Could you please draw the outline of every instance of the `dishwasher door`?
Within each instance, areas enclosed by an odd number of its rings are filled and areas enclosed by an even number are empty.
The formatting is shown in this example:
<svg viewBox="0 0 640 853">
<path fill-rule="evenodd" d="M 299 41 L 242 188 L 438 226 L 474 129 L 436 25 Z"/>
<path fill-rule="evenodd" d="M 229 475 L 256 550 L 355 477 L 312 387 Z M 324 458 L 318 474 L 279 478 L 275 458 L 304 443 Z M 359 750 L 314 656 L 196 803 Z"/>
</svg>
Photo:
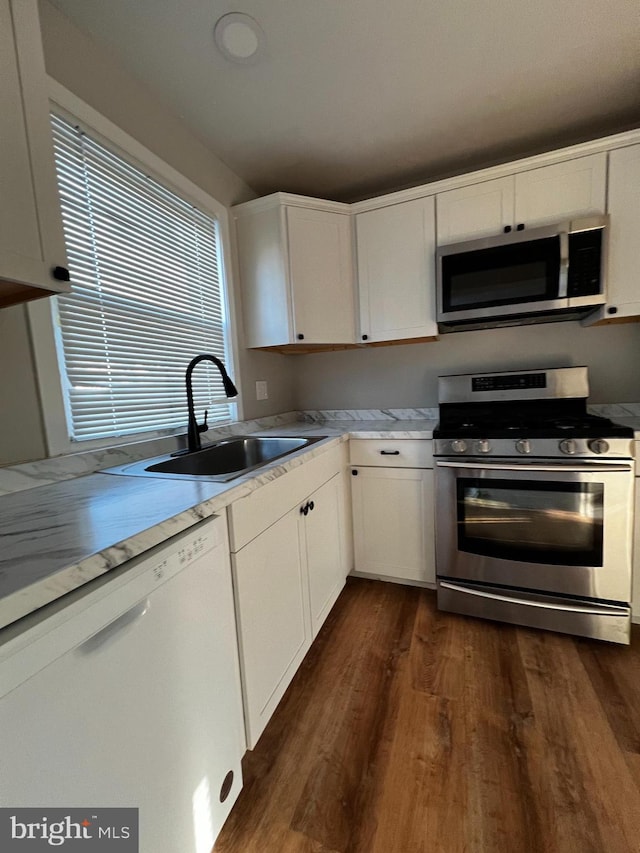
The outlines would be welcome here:
<svg viewBox="0 0 640 853">
<path fill-rule="evenodd" d="M 225 518 L 204 522 L 161 549 L 86 594 L 0 647 L 0 728 L 2 743 L 0 766 L 0 805 L 12 807 L 138 807 L 140 853 L 208 853 L 242 786 L 241 759 L 245 749 L 233 598 Z"/>
</svg>

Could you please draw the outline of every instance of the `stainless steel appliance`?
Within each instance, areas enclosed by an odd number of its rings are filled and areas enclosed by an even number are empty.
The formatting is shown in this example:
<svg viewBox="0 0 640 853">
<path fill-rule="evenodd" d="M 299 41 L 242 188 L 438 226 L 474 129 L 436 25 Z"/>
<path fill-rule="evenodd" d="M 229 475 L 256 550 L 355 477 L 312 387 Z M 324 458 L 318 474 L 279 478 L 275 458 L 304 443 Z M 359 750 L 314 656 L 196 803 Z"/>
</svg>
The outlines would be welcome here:
<svg viewBox="0 0 640 853">
<path fill-rule="evenodd" d="M 440 421 L 434 435 L 437 504 L 436 515 L 436 561 L 439 608 L 450 611 L 624 643 L 629 643 L 634 467 L 632 454 L 633 429 L 587 413 L 588 380 L 586 367 L 447 376 L 439 379 Z"/>
<path fill-rule="evenodd" d="M 600 216 L 529 230 L 515 230 L 495 237 L 443 246 L 437 250 L 437 321 L 441 332 L 579 318 L 605 302 L 606 236 L 607 217 Z"/>
</svg>

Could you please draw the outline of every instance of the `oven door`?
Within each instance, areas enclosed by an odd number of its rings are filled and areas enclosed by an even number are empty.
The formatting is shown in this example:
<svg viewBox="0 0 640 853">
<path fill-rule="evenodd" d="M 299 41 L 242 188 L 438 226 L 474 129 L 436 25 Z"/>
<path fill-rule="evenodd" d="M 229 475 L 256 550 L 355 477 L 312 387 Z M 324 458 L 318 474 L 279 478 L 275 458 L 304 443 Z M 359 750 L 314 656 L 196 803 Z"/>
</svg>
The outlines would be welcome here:
<svg viewBox="0 0 640 853">
<path fill-rule="evenodd" d="M 436 462 L 437 515 L 436 534 L 437 573 L 440 579 L 458 579 L 525 590 L 626 603 L 630 601 L 633 504 L 633 461 L 597 463 L 502 460 L 441 460 Z"/>
</svg>

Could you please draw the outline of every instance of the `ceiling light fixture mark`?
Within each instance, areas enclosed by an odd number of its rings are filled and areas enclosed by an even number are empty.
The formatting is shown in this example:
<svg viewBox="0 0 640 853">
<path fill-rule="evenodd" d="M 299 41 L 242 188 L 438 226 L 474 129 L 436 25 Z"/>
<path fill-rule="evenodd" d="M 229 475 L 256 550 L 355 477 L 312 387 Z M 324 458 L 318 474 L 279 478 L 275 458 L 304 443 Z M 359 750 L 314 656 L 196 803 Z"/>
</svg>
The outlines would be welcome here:
<svg viewBox="0 0 640 853">
<path fill-rule="evenodd" d="M 264 45 L 264 34 L 257 22 L 251 17 L 244 13 L 228 13 L 219 18 L 214 27 L 214 38 L 217 46 L 225 58 L 237 63 L 255 63 L 261 55 Z"/>
</svg>

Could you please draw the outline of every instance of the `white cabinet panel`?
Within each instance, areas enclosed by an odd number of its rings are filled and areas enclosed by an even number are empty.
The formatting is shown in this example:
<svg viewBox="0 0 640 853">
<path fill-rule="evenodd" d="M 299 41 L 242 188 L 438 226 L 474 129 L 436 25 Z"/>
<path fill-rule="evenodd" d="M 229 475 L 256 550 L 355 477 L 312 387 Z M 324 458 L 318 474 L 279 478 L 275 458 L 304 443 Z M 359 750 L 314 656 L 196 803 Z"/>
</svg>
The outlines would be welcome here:
<svg viewBox="0 0 640 853">
<path fill-rule="evenodd" d="M 0 185 L 2 189 L 2 204 L 0 208 L 0 307 L 68 290 L 70 286 L 52 276 L 54 267 L 66 268 L 66 257 L 56 182 L 45 75 L 36 0 L 0 0 L 0 107 L 2 114 L 0 137 Z"/>
<path fill-rule="evenodd" d="M 232 555 L 248 745 L 253 748 L 291 680 L 310 645 L 311 639 L 308 614 L 307 580 L 301 556 L 298 527 L 299 518 L 297 506 L 236 554 Z"/>
<path fill-rule="evenodd" d="M 523 224 L 527 227 L 554 223 L 570 218 L 604 213 L 606 200 L 606 153 L 602 153 L 579 158 L 517 174 L 515 178 L 515 222 Z"/>
<path fill-rule="evenodd" d="M 600 153 L 555 164 L 441 193 L 437 197 L 437 236 L 439 245 L 497 235 L 509 227 L 513 229 L 523 224 L 526 229 L 577 217 L 604 213 L 606 193 L 606 153 Z"/>
<path fill-rule="evenodd" d="M 441 193 L 437 197 L 437 243 L 441 245 L 499 234 L 507 226 L 513 226 L 514 218 L 514 176 L 508 176 Z"/>
<path fill-rule="evenodd" d="M 346 571 L 343 541 L 343 520 L 344 508 L 343 473 L 335 475 L 332 479 L 311 495 L 309 501 L 309 513 L 301 517 L 304 539 L 308 573 L 312 636 L 315 637 L 345 584 Z"/>
<path fill-rule="evenodd" d="M 640 622 L 640 477 L 635 477 L 635 507 L 634 530 L 633 560 L 632 595 L 632 618 L 634 622 Z"/>
<path fill-rule="evenodd" d="M 435 318 L 435 213 L 433 196 L 358 214 L 356 218 L 358 276 L 360 297 L 360 322 L 361 340 L 380 341 L 434 336 L 438 334 Z"/>
<path fill-rule="evenodd" d="M 355 330 L 352 245 L 350 216 L 296 207 L 286 209 L 289 255 L 289 269 L 293 307 L 295 337 L 309 343 L 341 343 L 354 341 Z"/>
<path fill-rule="evenodd" d="M 607 285 L 607 304 L 600 312 L 599 318 L 616 318 L 640 316 L 640 144 L 612 151 L 609 156 L 609 174 L 608 211 L 610 215 L 609 238 L 609 255 Z"/>
<path fill-rule="evenodd" d="M 435 583 L 434 506 L 433 502 L 434 472 L 429 469 L 395 469 L 358 467 L 352 481 L 355 563 L 356 572 L 380 575 L 384 577 Z"/>
</svg>

